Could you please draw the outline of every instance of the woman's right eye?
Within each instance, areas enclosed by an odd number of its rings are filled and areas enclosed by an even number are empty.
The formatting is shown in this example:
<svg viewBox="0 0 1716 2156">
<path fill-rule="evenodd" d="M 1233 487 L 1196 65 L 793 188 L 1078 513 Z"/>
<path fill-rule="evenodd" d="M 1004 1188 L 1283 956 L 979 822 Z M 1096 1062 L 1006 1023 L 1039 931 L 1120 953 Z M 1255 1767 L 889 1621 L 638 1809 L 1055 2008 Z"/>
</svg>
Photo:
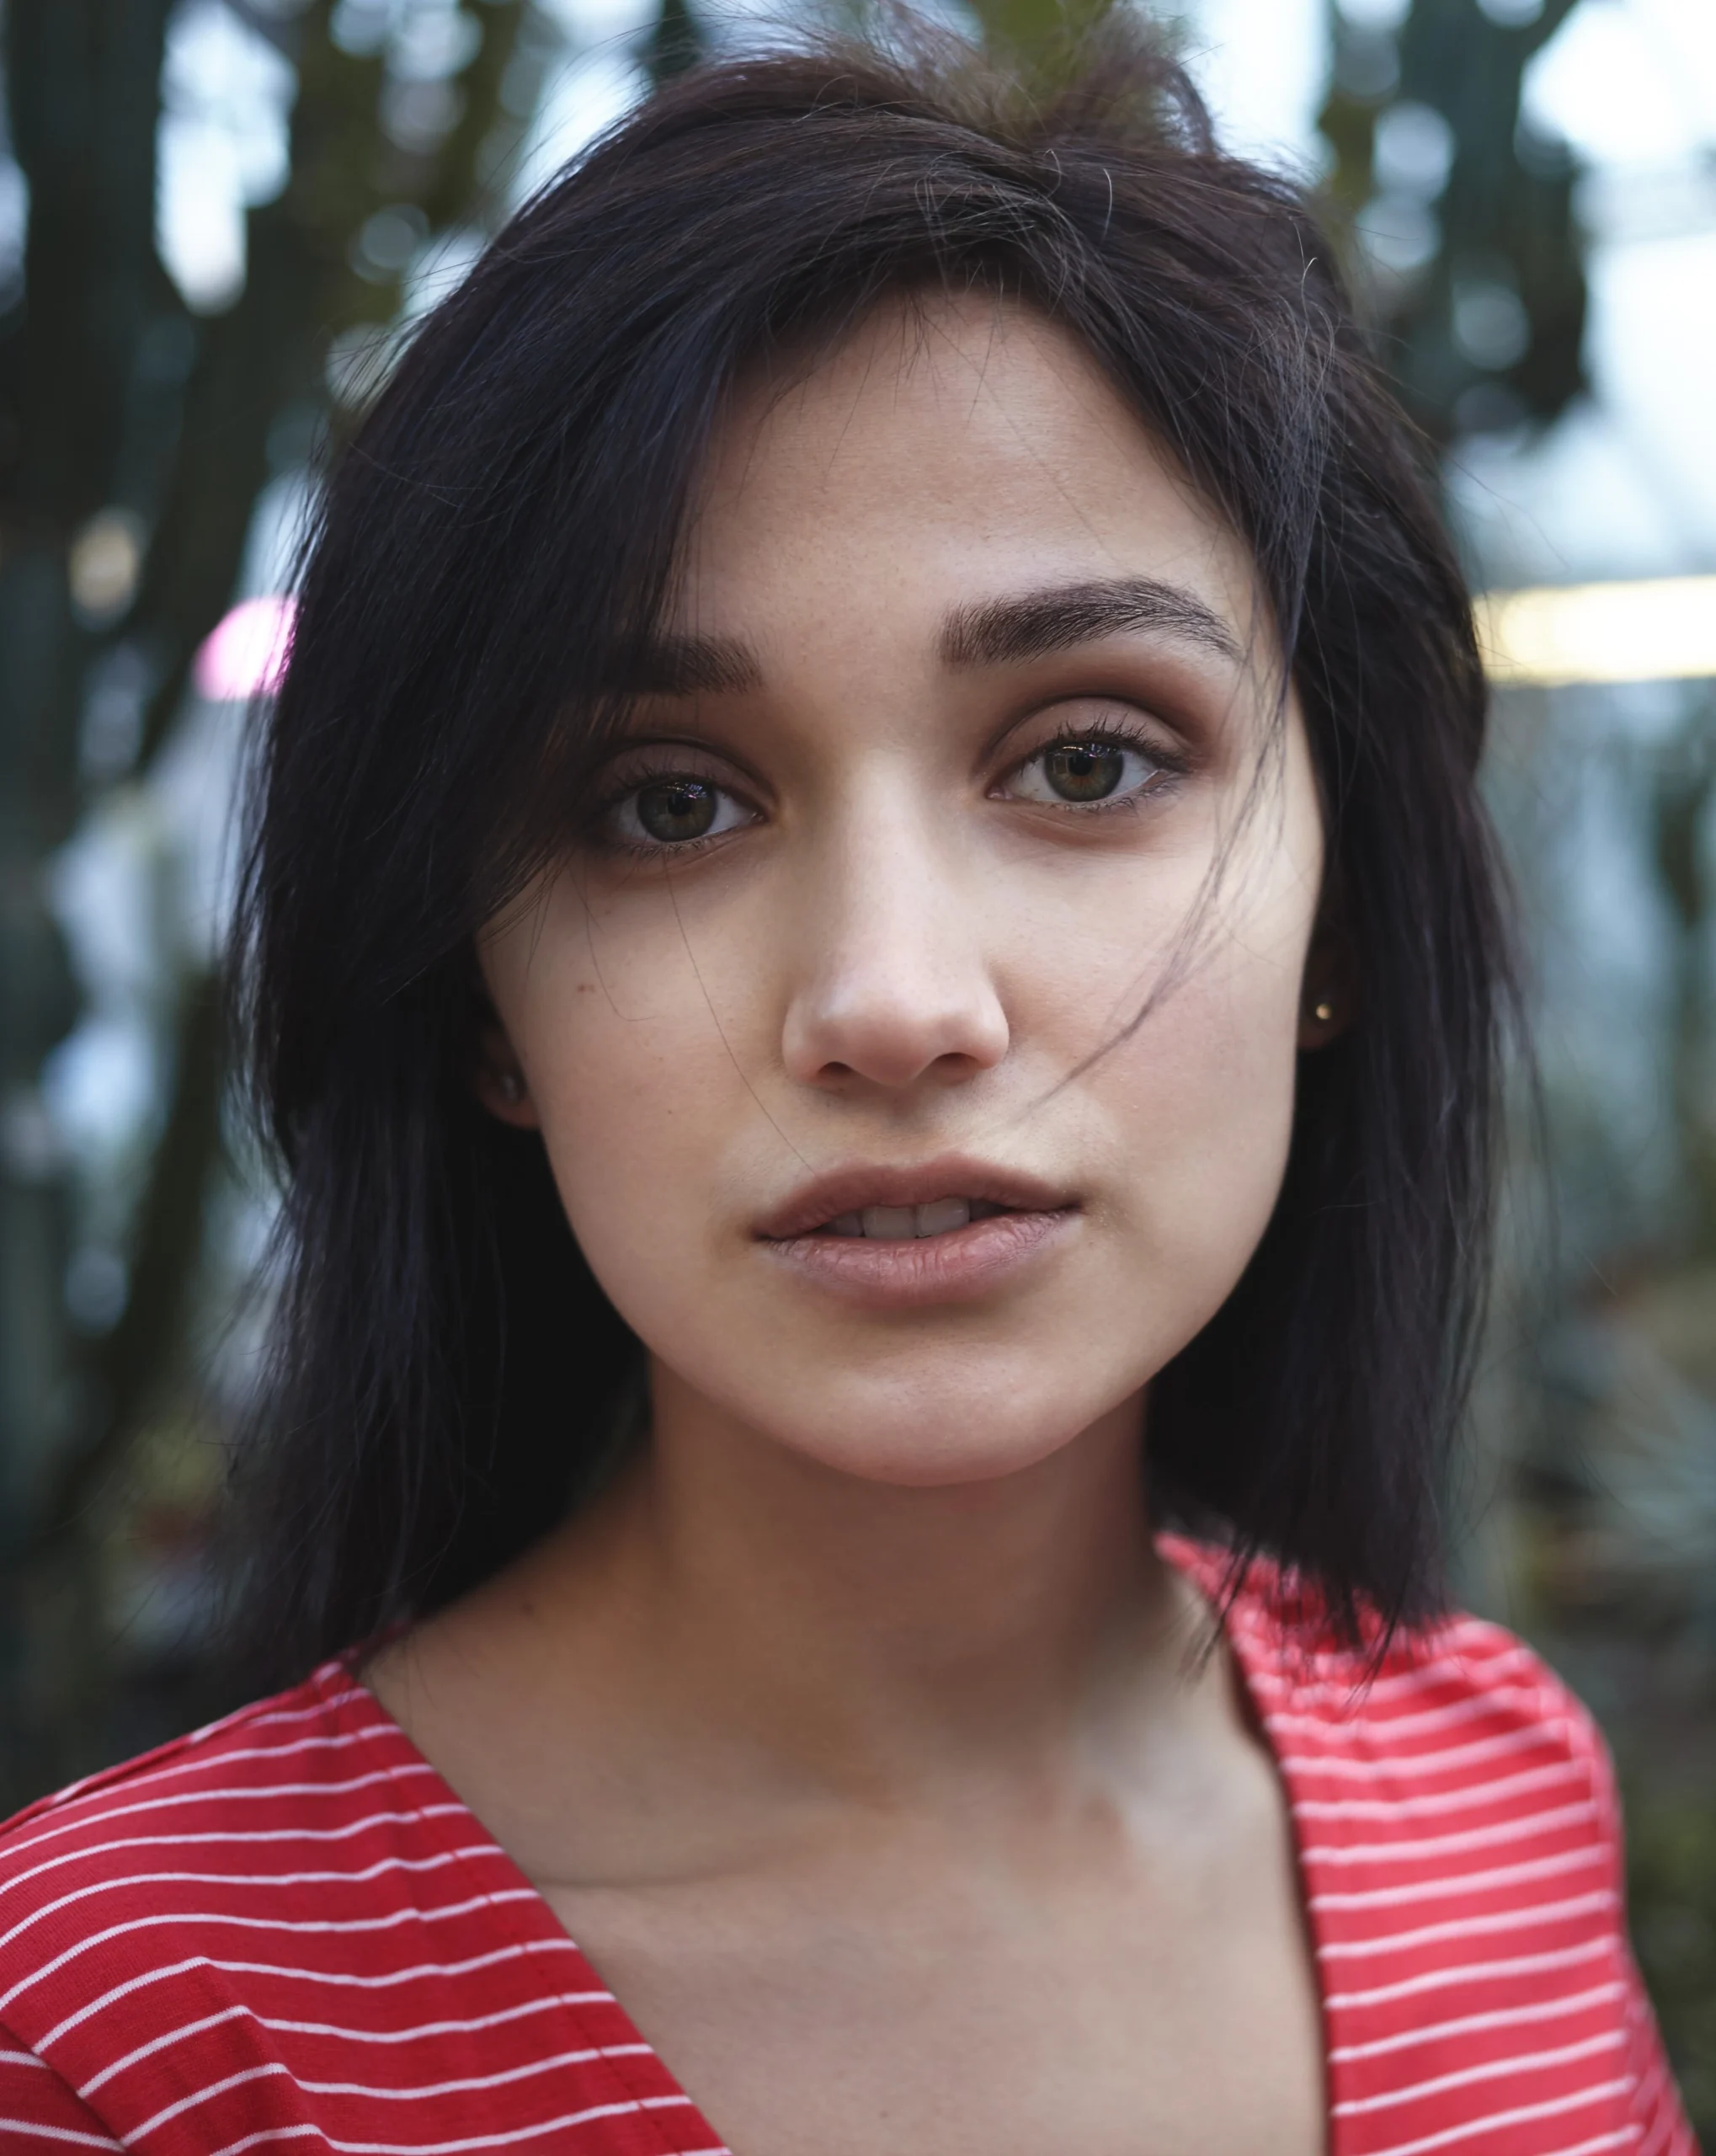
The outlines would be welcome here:
<svg viewBox="0 0 1716 2156">
<path fill-rule="evenodd" d="M 653 851 L 679 847 L 722 835 L 754 819 L 753 813 L 743 803 L 709 779 L 692 774 L 668 774 L 649 779 L 616 799 L 605 820 L 621 843 Z"/>
</svg>

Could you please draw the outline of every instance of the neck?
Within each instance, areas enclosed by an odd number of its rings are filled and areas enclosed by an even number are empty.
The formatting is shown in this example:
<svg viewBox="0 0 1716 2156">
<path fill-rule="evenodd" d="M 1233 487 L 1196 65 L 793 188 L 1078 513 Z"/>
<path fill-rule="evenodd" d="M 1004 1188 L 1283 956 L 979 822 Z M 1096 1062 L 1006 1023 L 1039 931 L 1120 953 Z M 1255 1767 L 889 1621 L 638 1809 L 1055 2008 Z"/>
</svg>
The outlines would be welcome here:
<svg viewBox="0 0 1716 2156">
<path fill-rule="evenodd" d="M 1150 1542 L 1141 1480 L 1142 1403 L 1132 1400 L 1031 1467 L 988 1482 L 907 1488 L 843 1475 L 757 1435 L 657 1369 L 652 1441 L 607 1497 L 528 1560 L 528 1595 L 552 1661 L 557 1636 L 578 1653 L 598 1625 L 610 1666 L 644 1676 L 664 1710 L 727 1732 L 819 1781 L 873 1792 L 946 1772 L 1046 1759 L 1180 1684 L 1188 1641 L 1186 1596 Z"/>
</svg>

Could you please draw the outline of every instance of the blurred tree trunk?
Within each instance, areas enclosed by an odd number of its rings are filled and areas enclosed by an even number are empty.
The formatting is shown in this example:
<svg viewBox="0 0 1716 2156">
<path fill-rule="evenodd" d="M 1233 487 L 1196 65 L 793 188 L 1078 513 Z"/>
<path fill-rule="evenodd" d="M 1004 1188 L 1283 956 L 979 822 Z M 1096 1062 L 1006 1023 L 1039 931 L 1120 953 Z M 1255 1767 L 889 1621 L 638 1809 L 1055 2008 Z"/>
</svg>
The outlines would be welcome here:
<svg viewBox="0 0 1716 2156">
<path fill-rule="evenodd" d="M 1439 447 L 1462 433 L 1556 418 L 1583 384 L 1580 355 L 1586 304 L 1582 239 L 1572 211 L 1574 163 L 1562 145 L 1534 139 L 1521 123 L 1524 69 L 1568 17 L 1576 0 L 1547 0 L 1530 21 L 1501 23 L 1474 0 L 1414 0 L 1397 35 L 1348 16 L 1330 0 L 1334 76 L 1319 123 L 1336 157 L 1327 186 L 1331 203 L 1362 224 L 1367 214 L 1405 216 L 1420 228 L 1418 259 L 1358 253 L 1359 280 L 1383 334 L 1381 356 L 1410 413 Z M 1418 145 L 1417 158 L 1384 156 L 1379 121 Z M 1437 175 L 1434 145 L 1437 127 L 1446 129 L 1447 165 Z"/>
<path fill-rule="evenodd" d="M 77 1002 L 61 937 L 45 903 L 44 868 L 78 814 L 77 716 L 92 639 L 74 618 L 67 564 L 75 534 L 115 497 L 128 399 L 141 341 L 162 282 L 152 248 L 156 102 L 168 0 L 11 0 L 7 16 L 7 73 L 13 144 L 31 191 L 24 303 L 0 328 L 0 446 L 7 462 L 0 483 L 0 1113 L 4 1117 L 0 1203 L 0 1742 L 17 1742 L 23 1654 L 20 1563 L 52 1455 L 77 1434 L 80 1412 L 61 1288 L 67 1255 L 67 1191 L 39 1091 L 43 1059 L 73 1022 Z"/>
<path fill-rule="evenodd" d="M 68 1327 L 64 1299 L 70 1195 L 40 1097 L 42 1059 L 76 1020 L 77 995 L 44 894 L 44 869 L 79 817 L 78 722 L 88 691 L 120 654 L 140 687 L 135 781 L 157 755 L 182 705 L 196 648 L 229 606 L 258 495 L 276 467 L 344 417 L 327 383 L 329 346 L 342 333 L 384 328 L 398 307 L 403 264 L 365 257 L 360 236 L 377 212 L 399 212 L 424 235 L 494 221 L 497 184 L 525 123 L 516 88 L 503 98 L 530 0 L 461 0 L 472 49 L 443 103 L 450 121 L 440 131 L 402 126 L 386 53 L 344 51 L 329 35 L 335 0 L 317 0 L 296 17 L 243 16 L 283 47 L 298 71 L 289 181 L 279 199 L 249 212 L 246 283 L 229 310 L 200 323 L 189 314 L 157 263 L 152 235 L 159 77 L 171 0 L 9 0 L 6 72 L 14 145 L 31 189 L 23 305 L 0 328 L 0 1812 L 9 1771 L 36 1786 L 83 1769 L 100 1747 L 100 1699 L 111 1672 L 91 1551 L 90 1498 L 183 1367 L 207 1195 L 219 1162 L 224 1058 L 216 982 L 188 978 L 178 994 L 169 1097 L 133 1229 L 128 1304 L 106 1335 L 82 1341 Z M 77 536 L 101 515 L 117 545 L 144 548 L 135 591 L 99 624 L 77 616 L 68 568 Z"/>
<path fill-rule="evenodd" d="M 658 19 L 643 41 L 642 63 L 653 85 L 658 88 L 692 67 L 706 56 L 706 44 L 699 25 L 685 0 L 661 0 Z"/>
</svg>

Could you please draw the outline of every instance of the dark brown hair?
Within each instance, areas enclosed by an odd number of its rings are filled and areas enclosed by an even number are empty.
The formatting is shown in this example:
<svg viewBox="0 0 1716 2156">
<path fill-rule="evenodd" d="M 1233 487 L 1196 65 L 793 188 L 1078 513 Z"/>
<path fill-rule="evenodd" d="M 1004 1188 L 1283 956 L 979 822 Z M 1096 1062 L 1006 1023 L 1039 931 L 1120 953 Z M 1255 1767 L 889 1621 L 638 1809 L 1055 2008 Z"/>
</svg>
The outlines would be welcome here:
<svg viewBox="0 0 1716 2156">
<path fill-rule="evenodd" d="M 709 432 L 734 376 L 772 350 L 838 337 L 888 293 L 978 290 L 1037 308 L 1079 340 L 1253 551 L 1308 725 L 1360 1010 L 1341 1039 L 1302 1060 L 1289 1169 L 1269 1230 L 1228 1304 L 1151 1387 L 1147 1473 L 1158 1512 L 1299 1566 L 1349 1619 L 1367 1602 L 1391 1620 L 1432 1609 L 1441 1590 L 1438 1496 L 1460 1411 L 1484 1271 L 1505 944 L 1490 836 L 1475 787 L 1486 697 L 1465 594 L 1409 431 L 1365 350 L 1327 243 L 1294 186 L 1222 153 L 1187 78 L 1148 29 L 1116 12 L 1050 90 L 1032 94 L 972 49 L 939 38 L 739 58 L 697 71 L 653 99 L 534 199 L 421 328 L 332 477 L 304 574 L 294 651 L 266 738 L 242 943 L 253 1087 L 284 1177 L 281 1286 L 272 1364 L 240 1462 L 251 1625 L 284 1672 L 447 1599 L 493 1570 L 562 1513 L 594 1470 L 639 1351 L 581 1261 L 536 1139 L 499 1128 L 471 1098 L 471 936 L 569 830 L 610 691 L 656 620 Z"/>
</svg>

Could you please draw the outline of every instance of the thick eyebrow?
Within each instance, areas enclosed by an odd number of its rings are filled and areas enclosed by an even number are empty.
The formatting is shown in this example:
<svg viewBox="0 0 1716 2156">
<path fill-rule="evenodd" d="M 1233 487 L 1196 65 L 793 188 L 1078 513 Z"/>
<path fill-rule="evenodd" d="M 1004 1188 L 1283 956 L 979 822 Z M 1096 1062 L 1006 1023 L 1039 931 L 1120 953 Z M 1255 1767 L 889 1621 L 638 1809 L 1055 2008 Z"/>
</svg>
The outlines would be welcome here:
<svg viewBox="0 0 1716 2156">
<path fill-rule="evenodd" d="M 1015 664 L 1070 649 L 1113 634 L 1146 628 L 1207 649 L 1237 664 L 1245 656 L 1234 631 L 1207 605 L 1186 589 L 1147 579 L 1122 579 L 1068 584 L 954 609 L 945 618 L 941 640 L 942 662 L 951 668 Z"/>
<path fill-rule="evenodd" d="M 941 659 L 950 668 L 1020 664 L 1116 634 L 1147 628 L 1206 648 L 1235 664 L 1244 660 L 1240 644 L 1229 627 L 1203 601 L 1183 588 L 1146 579 L 1119 579 L 1058 585 L 953 609 L 945 617 L 940 640 Z M 626 685 L 632 694 L 669 696 L 738 693 L 760 686 L 763 670 L 755 649 L 743 638 L 663 632 L 651 638 Z"/>
<path fill-rule="evenodd" d="M 650 639 L 637 665 L 630 670 L 626 686 L 632 694 L 670 696 L 734 693 L 756 688 L 761 683 L 762 670 L 755 650 L 742 638 L 659 632 Z"/>
</svg>

